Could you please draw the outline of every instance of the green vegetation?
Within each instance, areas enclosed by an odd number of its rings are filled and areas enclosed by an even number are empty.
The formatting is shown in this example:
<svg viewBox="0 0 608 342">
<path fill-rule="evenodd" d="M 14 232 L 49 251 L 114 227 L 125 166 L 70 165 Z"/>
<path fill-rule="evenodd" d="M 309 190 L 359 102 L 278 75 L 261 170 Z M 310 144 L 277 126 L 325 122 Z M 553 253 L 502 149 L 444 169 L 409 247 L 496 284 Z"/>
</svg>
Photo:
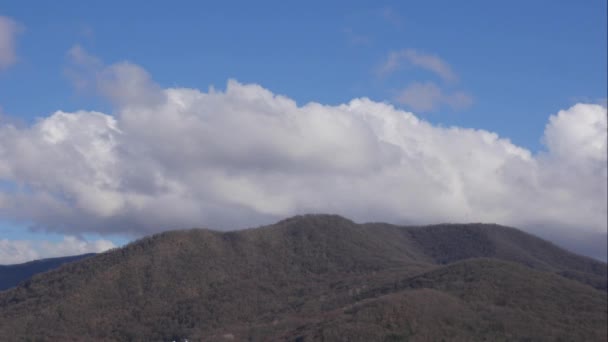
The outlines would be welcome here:
<svg viewBox="0 0 608 342">
<path fill-rule="evenodd" d="M 345 340 L 349 341 L 558 340 L 604 341 L 607 331 L 606 264 L 567 252 L 545 241 L 511 228 L 492 225 L 442 225 L 426 227 L 401 227 L 384 224 L 356 224 L 339 216 L 309 215 L 291 218 L 267 227 L 224 233 L 201 229 L 169 232 L 145 238 L 121 248 L 70 264 L 37 276 L 13 289 L 0 293 L 0 340 L 49 341 L 70 340 L 173 341 L 187 338 L 191 341 L 324 341 Z"/>
</svg>

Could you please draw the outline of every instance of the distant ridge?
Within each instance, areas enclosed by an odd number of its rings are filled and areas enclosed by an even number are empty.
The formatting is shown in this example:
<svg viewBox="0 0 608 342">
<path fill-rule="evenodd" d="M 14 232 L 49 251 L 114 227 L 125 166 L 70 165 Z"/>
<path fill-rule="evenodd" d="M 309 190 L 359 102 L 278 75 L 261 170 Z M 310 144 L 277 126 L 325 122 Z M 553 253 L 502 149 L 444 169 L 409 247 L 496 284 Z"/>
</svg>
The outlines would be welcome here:
<svg viewBox="0 0 608 342">
<path fill-rule="evenodd" d="M 606 264 L 568 252 L 548 242 L 513 228 L 481 224 L 437 225 L 425 227 L 404 227 L 380 223 L 357 224 L 337 215 L 304 215 L 283 220 L 273 225 L 239 231 L 223 232 L 201 229 L 166 232 L 139 240 L 124 247 L 78 261 L 36 276 L 13 289 L 0 293 L 0 340 L 84 340 L 225 341 L 313 341 L 498 340 L 567 340 L 604 341 L 607 333 Z"/>
<path fill-rule="evenodd" d="M 411 230 L 413 239 L 423 247 L 425 254 L 432 256 L 435 261 L 441 264 L 445 264 L 469 258 L 483 257 L 494 258 L 519 263 L 539 270 L 555 272 L 567 277 L 580 281 L 598 289 L 607 290 L 608 286 L 607 279 L 608 275 L 606 264 L 592 258 L 575 254 L 542 239 L 514 228 L 491 224 L 445 224 L 430 226 Z"/>
<path fill-rule="evenodd" d="M 19 264 L 5 265 L 0 265 L 0 291 L 2 291 L 15 286 L 25 280 L 36 274 L 46 272 L 56 268 L 66 263 L 72 262 L 95 255 L 95 253 L 89 253 L 80 255 L 62 257 L 41 259 Z"/>
</svg>

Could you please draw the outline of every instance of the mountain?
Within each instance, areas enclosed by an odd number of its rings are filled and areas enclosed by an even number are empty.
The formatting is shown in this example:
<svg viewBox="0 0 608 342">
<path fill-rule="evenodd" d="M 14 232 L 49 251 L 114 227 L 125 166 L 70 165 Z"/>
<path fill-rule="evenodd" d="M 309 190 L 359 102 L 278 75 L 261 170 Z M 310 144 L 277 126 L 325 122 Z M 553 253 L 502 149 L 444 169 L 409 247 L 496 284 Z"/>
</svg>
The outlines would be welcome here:
<svg viewBox="0 0 608 342">
<path fill-rule="evenodd" d="M 306 215 L 288 219 L 269 226 L 225 233 L 204 229 L 167 232 L 142 239 L 124 247 L 75 262 L 36 276 L 14 288 L 0 293 L 0 340 L 170 341 L 187 339 L 191 341 L 335 341 L 520 340 L 571 340 L 604 341 L 607 333 L 606 264 L 568 252 L 548 242 L 512 228 L 482 224 L 403 227 L 379 223 L 358 224 L 335 215 Z"/>
<path fill-rule="evenodd" d="M 58 267 L 66 263 L 75 261 L 95 255 L 94 253 L 63 257 L 42 259 L 19 264 L 9 265 L 0 265 L 0 291 L 6 290 L 14 286 L 36 274 L 49 271 Z"/>
</svg>

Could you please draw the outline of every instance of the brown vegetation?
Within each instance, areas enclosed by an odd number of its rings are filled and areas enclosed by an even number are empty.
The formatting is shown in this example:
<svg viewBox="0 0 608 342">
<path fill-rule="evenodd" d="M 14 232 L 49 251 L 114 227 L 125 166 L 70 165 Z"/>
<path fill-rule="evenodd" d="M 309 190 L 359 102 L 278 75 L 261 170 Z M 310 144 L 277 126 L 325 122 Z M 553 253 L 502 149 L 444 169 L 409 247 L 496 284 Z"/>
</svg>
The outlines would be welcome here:
<svg viewBox="0 0 608 342">
<path fill-rule="evenodd" d="M 356 224 L 339 216 L 307 215 L 289 219 L 267 227 L 223 233 L 203 229 L 169 232 L 142 239 L 127 246 L 41 274 L 13 289 L 0 293 L 0 340 L 24 340 L 39 341 L 74 340 L 169 341 L 187 338 L 191 341 L 266 341 L 270 340 L 317 341 L 538 340 L 604 340 L 607 330 L 606 264 L 567 252 L 545 241 L 511 228 L 489 225 L 442 225 L 426 227 L 401 227 L 384 224 Z"/>
</svg>

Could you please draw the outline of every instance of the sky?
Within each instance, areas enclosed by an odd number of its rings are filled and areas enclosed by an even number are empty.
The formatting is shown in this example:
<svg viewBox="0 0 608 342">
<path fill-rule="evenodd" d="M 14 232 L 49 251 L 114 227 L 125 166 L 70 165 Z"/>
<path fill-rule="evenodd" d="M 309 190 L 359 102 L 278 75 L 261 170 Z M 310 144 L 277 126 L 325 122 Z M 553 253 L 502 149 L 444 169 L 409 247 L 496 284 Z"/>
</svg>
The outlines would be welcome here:
<svg viewBox="0 0 608 342">
<path fill-rule="evenodd" d="M 0 2 L 0 265 L 41 258 L 107 250 L 142 236 L 169 229 L 204 227 L 227 230 L 258 226 L 301 213 L 337 213 L 359 222 L 380 221 L 398 224 L 426 224 L 446 222 L 484 222 L 511 225 L 540 236 L 576 252 L 605 260 L 607 229 L 607 33 L 607 1 L 466 1 L 320 2 L 80 1 L 8 1 Z"/>
</svg>

